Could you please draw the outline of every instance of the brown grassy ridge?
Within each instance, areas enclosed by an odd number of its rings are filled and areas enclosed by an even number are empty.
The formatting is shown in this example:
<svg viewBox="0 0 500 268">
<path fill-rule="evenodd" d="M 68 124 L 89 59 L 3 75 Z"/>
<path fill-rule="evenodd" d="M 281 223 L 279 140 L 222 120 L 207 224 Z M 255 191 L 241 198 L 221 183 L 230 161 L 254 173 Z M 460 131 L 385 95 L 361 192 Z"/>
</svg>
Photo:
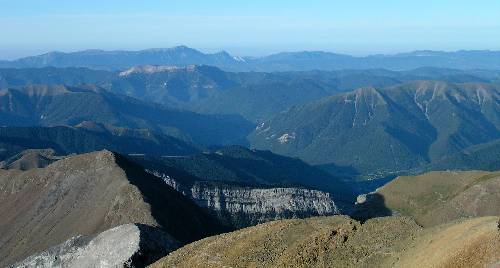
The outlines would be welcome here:
<svg viewBox="0 0 500 268">
<path fill-rule="evenodd" d="M 284 220 L 267 223 L 233 232 L 200 240 L 176 250 L 150 267 L 421 267 L 487 267 L 491 265 L 497 265 L 500 260 L 500 232 L 497 226 L 498 217 L 483 217 L 425 229 L 419 226 L 411 218 L 401 217 L 390 217 L 371 219 L 363 224 L 344 216 L 335 216 L 331 217 L 318 217 L 300 220 Z"/>
<path fill-rule="evenodd" d="M 416 176 L 401 176 L 383 187 L 376 192 L 383 197 L 385 203 L 385 207 L 400 214 L 413 217 L 421 226 L 432 226 L 442 224 L 459 219 L 486 216 L 493 216 L 500 215 L 500 172 L 468 171 L 455 172 L 453 171 L 442 171 L 438 172 L 431 172 Z"/>
</svg>

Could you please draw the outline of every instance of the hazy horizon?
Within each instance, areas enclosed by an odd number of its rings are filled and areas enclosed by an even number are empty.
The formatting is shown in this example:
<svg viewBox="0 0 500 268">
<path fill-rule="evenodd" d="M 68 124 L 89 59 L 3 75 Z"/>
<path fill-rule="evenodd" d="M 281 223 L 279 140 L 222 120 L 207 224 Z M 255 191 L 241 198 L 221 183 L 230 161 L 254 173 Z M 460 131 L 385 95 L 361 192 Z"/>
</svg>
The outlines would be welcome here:
<svg viewBox="0 0 500 268">
<path fill-rule="evenodd" d="M 306 3 L 291 1 L 275 1 L 271 3 L 261 0 L 245 3 L 229 1 L 153 1 L 141 2 L 126 0 L 72 2 L 60 0 L 23 0 L 13 1 L 1 0 L 0 25 L 2 32 L 0 39 L 0 59 L 13 59 L 55 51 L 69 52 L 90 49 L 117 50 L 136 50 L 171 47 L 182 44 L 206 52 L 224 50 L 236 56 L 262 56 L 284 51 L 325 51 L 360 56 L 375 54 L 393 54 L 418 50 L 454 51 L 459 50 L 500 50 L 500 2 L 491 0 L 469 1 L 456 1 L 446 0 L 437 2 L 428 0 L 412 3 L 386 0 L 376 2 L 363 0 L 349 3 L 338 1 L 310 1 Z"/>
<path fill-rule="evenodd" d="M 210 54 L 224 51 L 233 56 L 250 57 L 263 57 L 279 53 L 308 52 L 323 52 L 341 54 L 356 57 L 361 57 L 379 55 L 392 55 L 416 52 L 421 51 L 447 52 L 470 51 L 500 51 L 500 50 L 484 49 L 467 49 L 445 50 L 422 49 L 407 51 L 379 52 L 367 53 L 351 53 L 332 50 L 310 49 L 286 50 L 278 50 L 265 53 L 247 53 L 243 50 L 208 48 L 200 48 L 188 46 L 181 44 L 168 47 L 151 47 L 132 49 L 112 49 L 92 48 L 73 50 L 41 50 L 37 52 L 35 51 L 30 54 L 24 54 L 20 56 L 8 58 L 0 58 L 0 60 L 5 60 L 10 61 L 32 56 L 37 56 L 53 52 L 72 53 L 91 50 L 114 51 L 140 51 L 152 49 L 166 49 L 184 46 L 194 49 L 206 54 Z M 241 53 L 235 53 L 231 51 L 241 51 Z M 254 51 L 256 50 L 249 49 L 250 52 Z M 0 49 L 0 56 L 2 53 Z"/>
</svg>

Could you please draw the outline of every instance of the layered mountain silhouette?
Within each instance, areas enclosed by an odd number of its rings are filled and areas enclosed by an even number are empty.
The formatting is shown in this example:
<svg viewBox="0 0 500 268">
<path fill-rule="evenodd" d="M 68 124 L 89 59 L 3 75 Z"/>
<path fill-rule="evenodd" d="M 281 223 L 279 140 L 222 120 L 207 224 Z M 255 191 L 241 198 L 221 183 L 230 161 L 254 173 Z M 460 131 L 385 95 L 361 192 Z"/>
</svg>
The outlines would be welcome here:
<svg viewBox="0 0 500 268">
<path fill-rule="evenodd" d="M 468 147 L 498 139 L 500 135 L 499 98 L 499 88 L 493 84 L 473 83 L 458 84 L 435 81 L 417 81 L 382 89 L 362 88 L 349 93 L 336 95 L 306 105 L 294 107 L 285 112 L 279 114 L 271 120 L 260 125 L 249 138 L 253 146 L 262 149 L 269 149 L 279 154 L 299 157 L 313 164 L 329 165 L 354 168 L 358 172 L 372 176 L 385 173 L 409 171 L 443 159 L 461 151 Z"/>
<path fill-rule="evenodd" d="M 194 49 L 182 46 L 172 48 L 160 49 L 150 49 L 138 51 L 116 51 L 88 50 L 68 53 L 58 52 L 52 52 L 37 56 L 33 56 L 11 61 L 0 61 L 0 67 L 14 67 L 19 68 L 52 66 L 53 67 L 88 67 L 96 69 L 106 69 L 111 70 L 124 69 L 139 65 L 153 64 L 158 65 L 179 65 L 184 66 L 192 64 L 204 64 L 216 66 L 229 70 L 244 71 L 286 71 L 309 70 L 360 69 L 383 68 L 397 70 L 406 70 L 421 67 L 437 67 L 467 69 L 500 69 L 499 60 L 500 55 L 498 51 L 477 50 L 449 52 L 435 51 L 418 51 L 389 55 L 374 55 L 363 57 L 356 57 L 348 55 L 319 51 L 284 52 L 263 57 L 234 57 L 223 51 L 212 54 L 206 54 Z"/>
<path fill-rule="evenodd" d="M 407 71 L 398 72 L 379 69 L 363 70 L 318 71 L 265 73 L 260 72 L 240 73 L 226 72 L 212 66 L 190 66 L 184 67 L 147 65 L 134 67 L 121 72 L 98 71 L 82 68 L 56 68 L 0 69 L 0 87 L 4 88 L 43 84 L 44 85 L 57 85 L 80 86 L 84 84 L 94 84 L 117 94 L 122 94 L 145 101 L 158 103 L 168 107 L 188 110 L 201 113 L 218 114 L 238 114 L 253 122 L 261 122 L 294 105 L 304 104 L 336 93 L 348 91 L 367 86 L 378 88 L 390 86 L 409 81 L 434 79 L 450 82 L 495 82 L 500 76 L 500 72 L 483 70 L 465 71 L 453 69 L 423 68 Z"/>
<path fill-rule="evenodd" d="M 169 48 L 150 49 L 139 51 L 118 51 L 88 50 L 71 53 L 56 52 L 52 52 L 37 56 L 28 57 L 10 62 L 4 61 L 0 62 L 0 66 L 5 67 L 15 67 L 19 68 L 34 67 L 45 67 L 49 66 L 56 67 L 88 67 L 96 69 L 109 69 L 114 70 L 128 68 L 138 65 L 154 64 L 159 65 L 167 64 L 168 65 L 179 65 L 183 66 L 193 64 L 207 64 L 214 65 L 229 66 L 238 61 L 228 54 L 224 52 L 212 54 L 206 54 L 191 48 L 184 46 Z"/>
</svg>

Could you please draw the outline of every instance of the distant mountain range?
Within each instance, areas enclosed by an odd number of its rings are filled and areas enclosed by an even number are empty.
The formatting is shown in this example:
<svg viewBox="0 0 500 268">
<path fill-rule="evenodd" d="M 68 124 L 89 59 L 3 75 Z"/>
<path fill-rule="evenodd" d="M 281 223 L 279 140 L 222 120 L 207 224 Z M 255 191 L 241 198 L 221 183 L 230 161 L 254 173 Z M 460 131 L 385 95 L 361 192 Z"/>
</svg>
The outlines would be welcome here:
<svg viewBox="0 0 500 268">
<path fill-rule="evenodd" d="M 382 89 L 363 88 L 347 93 L 336 95 L 308 104 L 294 107 L 285 112 L 279 114 L 270 121 L 260 124 L 250 137 L 251 145 L 259 149 L 269 149 L 278 154 L 299 157 L 309 163 L 320 165 L 333 172 L 342 172 L 364 174 L 370 177 L 420 169 L 428 164 L 441 161 L 469 147 L 494 141 L 500 138 L 500 87 L 491 84 L 475 83 L 458 84 L 434 81 L 416 81 Z M 496 155 L 494 149 L 488 157 L 494 159 Z"/>
<path fill-rule="evenodd" d="M 58 85 L 77 86 L 93 84 L 120 95 L 124 94 L 144 101 L 158 103 L 168 107 L 210 114 L 238 114 L 253 122 L 261 122 L 294 105 L 304 104 L 334 94 L 368 86 L 380 88 L 414 80 L 439 80 L 456 83 L 473 82 L 491 82 L 500 81 L 500 71 L 488 71 L 484 70 L 466 71 L 453 69 L 425 68 L 398 72 L 379 69 L 363 70 L 317 71 L 266 73 L 260 72 L 238 73 L 222 71 L 218 68 L 205 65 L 182 67 L 146 65 L 131 68 L 122 72 L 95 70 L 84 68 L 56 68 L 52 67 L 17 69 L 0 69 L 0 88 L 16 87 L 30 85 Z"/>
<path fill-rule="evenodd" d="M 93 69 L 114 70 L 123 70 L 139 65 L 168 65 L 185 66 L 195 64 L 203 64 L 216 66 L 225 70 L 238 71 L 293 71 L 316 70 L 361 69 L 383 68 L 393 70 L 407 70 L 422 67 L 432 67 L 466 69 L 500 69 L 500 51 L 478 50 L 449 52 L 435 51 L 419 51 L 389 55 L 374 55 L 363 57 L 357 57 L 348 55 L 319 51 L 285 52 L 263 57 L 235 57 L 224 51 L 212 54 L 206 54 L 194 49 L 184 46 L 179 46 L 174 48 L 160 49 L 150 49 L 138 51 L 118 51 L 88 50 L 68 53 L 58 52 L 52 52 L 37 56 L 33 56 L 10 61 L 0 61 L 0 67 L 13 67 L 17 68 L 36 67 L 88 67 Z"/>
</svg>

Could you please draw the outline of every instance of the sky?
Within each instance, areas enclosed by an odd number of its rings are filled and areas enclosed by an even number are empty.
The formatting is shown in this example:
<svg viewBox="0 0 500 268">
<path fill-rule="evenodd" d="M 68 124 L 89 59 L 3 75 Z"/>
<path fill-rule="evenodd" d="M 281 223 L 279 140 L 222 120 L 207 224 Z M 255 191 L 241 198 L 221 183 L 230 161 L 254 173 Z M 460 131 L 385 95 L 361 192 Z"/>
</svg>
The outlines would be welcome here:
<svg viewBox="0 0 500 268">
<path fill-rule="evenodd" d="M 321 50 L 354 55 L 362 55 L 382 53 L 389 54 L 427 49 L 451 51 L 465 49 L 483 49 L 500 50 L 500 0 L 422 0 L 418 1 L 394 0 L 311 0 L 307 1 L 255 0 L 250 1 L 190 0 L 0 0 L 0 59 L 11 59 L 53 51 L 74 51 L 87 49 L 124 50 L 137 50 L 149 48 L 161 48 L 185 45 L 207 52 L 225 50 L 237 56 L 260 56 L 283 51 Z"/>
</svg>

